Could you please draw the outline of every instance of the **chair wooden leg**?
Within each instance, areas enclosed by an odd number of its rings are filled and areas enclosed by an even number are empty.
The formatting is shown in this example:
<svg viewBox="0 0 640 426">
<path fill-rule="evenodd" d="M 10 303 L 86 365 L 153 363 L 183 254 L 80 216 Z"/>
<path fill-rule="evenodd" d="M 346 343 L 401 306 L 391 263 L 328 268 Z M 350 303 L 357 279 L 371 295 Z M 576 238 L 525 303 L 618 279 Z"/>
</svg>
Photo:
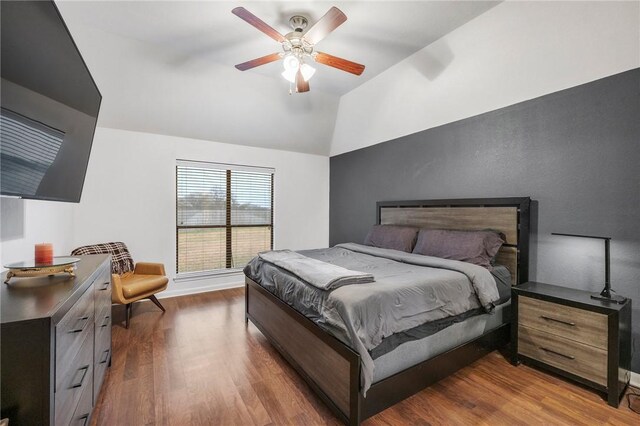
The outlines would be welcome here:
<svg viewBox="0 0 640 426">
<path fill-rule="evenodd" d="M 127 329 L 129 328 L 131 313 L 132 307 L 132 303 L 128 303 L 130 304 L 126 304 L 126 313 L 125 328 Z"/>
<path fill-rule="evenodd" d="M 166 312 L 165 308 L 163 306 L 158 300 L 155 295 L 152 295 L 148 297 L 154 304 L 164 312 Z"/>
</svg>

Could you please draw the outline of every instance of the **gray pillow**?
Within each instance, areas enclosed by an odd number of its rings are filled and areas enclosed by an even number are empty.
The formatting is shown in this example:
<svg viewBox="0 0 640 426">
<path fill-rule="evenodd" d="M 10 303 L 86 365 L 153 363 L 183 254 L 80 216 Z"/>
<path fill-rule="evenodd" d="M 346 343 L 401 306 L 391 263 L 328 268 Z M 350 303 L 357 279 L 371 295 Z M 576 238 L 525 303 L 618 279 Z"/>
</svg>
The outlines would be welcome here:
<svg viewBox="0 0 640 426">
<path fill-rule="evenodd" d="M 418 236 L 417 242 L 413 250 L 413 253 L 467 262 L 484 267 L 491 270 L 491 261 L 497 253 L 504 242 L 499 233 L 490 230 L 474 231 L 436 230 L 421 229 Z"/>
<path fill-rule="evenodd" d="M 409 253 L 412 251 L 416 241 L 419 229 L 411 227 L 391 225 L 374 225 L 369 232 L 365 239 L 364 244 L 369 246 L 381 248 L 392 249 L 402 251 Z"/>
</svg>

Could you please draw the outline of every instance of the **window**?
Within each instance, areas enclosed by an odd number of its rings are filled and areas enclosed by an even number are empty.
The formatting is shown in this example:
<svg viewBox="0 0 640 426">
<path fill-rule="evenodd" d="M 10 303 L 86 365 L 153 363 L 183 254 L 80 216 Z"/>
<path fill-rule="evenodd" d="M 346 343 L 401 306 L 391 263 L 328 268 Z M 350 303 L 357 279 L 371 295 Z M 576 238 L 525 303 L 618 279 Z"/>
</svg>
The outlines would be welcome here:
<svg viewBox="0 0 640 426">
<path fill-rule="evenodd" d="M 259 252 L 272 249 L 273 243 L 273 169 L 228 165 L 202 162 L 178 161 L 176 169 L 177 177 L 177 274 L 241 268 Z"/>
</svg>

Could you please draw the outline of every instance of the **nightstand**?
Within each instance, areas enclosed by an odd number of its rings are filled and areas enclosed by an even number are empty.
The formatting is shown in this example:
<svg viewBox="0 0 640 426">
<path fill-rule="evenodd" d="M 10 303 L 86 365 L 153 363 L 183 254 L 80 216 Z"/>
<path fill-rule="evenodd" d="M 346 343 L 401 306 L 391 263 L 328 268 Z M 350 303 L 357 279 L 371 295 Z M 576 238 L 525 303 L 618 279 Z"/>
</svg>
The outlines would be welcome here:
<svg viewBox="0 0 640 426">
<path fill-rule="evenodd" d="M 622 304 L 601 301 L 590 298 L 590 292 L 535 282 L 528 282 L 512 288 L 512 311 L 513 319 L 511 333 L 512 362 L 516 365 L 520 362 L 548 370 L 606 393 L 608 404 L 617 408 L 630 379 L 631 349 L 631 299 Z"/>
</svg>

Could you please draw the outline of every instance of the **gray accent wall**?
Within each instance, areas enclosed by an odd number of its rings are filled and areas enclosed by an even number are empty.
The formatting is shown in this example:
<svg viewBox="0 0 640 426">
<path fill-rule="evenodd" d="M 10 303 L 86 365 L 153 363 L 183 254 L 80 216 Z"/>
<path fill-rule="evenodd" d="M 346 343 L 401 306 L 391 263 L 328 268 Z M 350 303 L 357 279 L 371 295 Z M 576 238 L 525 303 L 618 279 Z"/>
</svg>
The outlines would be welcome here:
<svg viewBox="0 0 640 426">
<path fill-rule="evenodd" d="M 556 232 L 611 236 L 612 286 L 618 293 L 633 299 L 633 371 L 640 371 L 640 69 L 635 69 L 599 80 L 483 114 L 333 157 L 330 161 L 330 243 L 361 242 L 376 219 L 376 201 L 423 199 L 531 196 L 534 201 L 532 206 L 530 279 L 570 287 L 600 292 L 604 282 L 604 247 L 601 241 L 549 235 Z"/>
</svg>

